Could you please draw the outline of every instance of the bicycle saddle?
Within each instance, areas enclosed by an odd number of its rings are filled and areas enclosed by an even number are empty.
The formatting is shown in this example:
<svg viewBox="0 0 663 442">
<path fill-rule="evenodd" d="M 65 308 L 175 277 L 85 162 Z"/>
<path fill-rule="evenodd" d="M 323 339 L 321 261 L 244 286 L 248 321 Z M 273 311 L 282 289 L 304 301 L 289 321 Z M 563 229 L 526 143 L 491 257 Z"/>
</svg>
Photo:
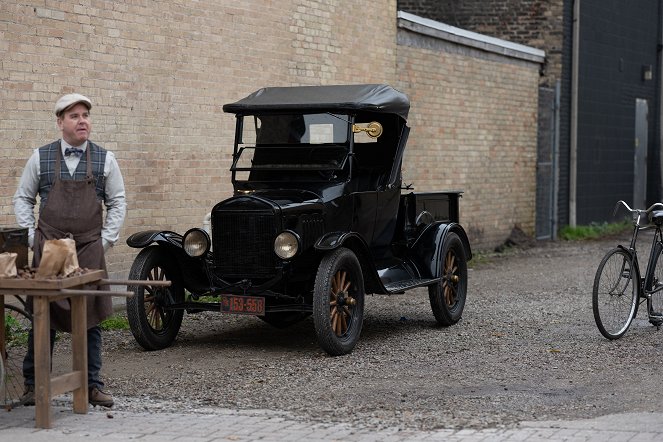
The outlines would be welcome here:
<svg viewBox="0 0 663 442">
<path fill-rule="evenodd" d="M 655 210 L 650 214 L 650 218 L 651 222 L 659 226 L 663 223 L 663 210 Z"/>
</svg>

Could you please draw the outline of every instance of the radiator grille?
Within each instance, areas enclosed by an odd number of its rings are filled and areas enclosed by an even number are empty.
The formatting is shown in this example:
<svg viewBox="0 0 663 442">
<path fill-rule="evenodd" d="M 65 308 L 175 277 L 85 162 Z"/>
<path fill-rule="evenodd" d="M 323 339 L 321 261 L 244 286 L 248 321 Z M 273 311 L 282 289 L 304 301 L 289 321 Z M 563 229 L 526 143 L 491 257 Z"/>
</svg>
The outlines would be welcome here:
<svg viewBox="0 0 663 442">
<path fill-rule="evenodd" d="M 277 231 L 276 218 L 274 214 L 270 212 L 230 211 L 231 212 L 219 211 L 212 214 L 213 245 L 215 268 L 221 277 L 268 277 L 274 274 L 276 270 L 276 256 L 273 252 L 273 244 Z"/>
</svg>

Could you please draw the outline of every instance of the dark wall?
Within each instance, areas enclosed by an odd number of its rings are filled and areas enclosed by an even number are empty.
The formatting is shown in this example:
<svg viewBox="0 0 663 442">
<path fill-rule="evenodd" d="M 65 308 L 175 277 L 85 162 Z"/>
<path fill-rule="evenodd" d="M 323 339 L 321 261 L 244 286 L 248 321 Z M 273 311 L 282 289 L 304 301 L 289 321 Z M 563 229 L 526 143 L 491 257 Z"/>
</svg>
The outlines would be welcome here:
<svg viewBox="0 0 663 442">
<path fill-rule="evenodd" d="M 661 0 L 581 0 L 578 102 L 578 143 L 577 152 L 576 223 L 581 224 L 612 220 L 612 210 L 617 200 L 622 199 L 630 203 L 633 199 L 634 175 L 635 98 L 648 99 L 649 112 L 646 204 L 661 200 L 660 109 L 659 89 L 660 85 L 659 56 Z M 557 224 L 560 228 L 570 222 L 570 158 L 572 73 L 573 0 L 398 0 L 398 9 L 466 29 L 546 50 L 546 64 L 541 76 L 541 85 L 551 87 L 559 80 L 561 84 Z M 642 81 L 642 65 L 652 65 L 653 80 Z"/>
<path fill-rule="evenodd" d="M 647 194 L 648 203 L 661 198 L 658 193 L 660 162 L 655 138 L 657 121 L 657 44 L 659 20 L 658 0 L 583 0 L 580 4 L 580 48 L 578 106 L 577 193 L 577 224 L 587 224 L 591 222 L 612 220 L 612 211 L 617 200 L 622 199 L 632 205 L 634 181 L 635 99 L 640 98 L 648 99 L 649 104 Z M 642 77 L 642 65 L 652 65 L 653 79 L 645 82 Z"/>
</svg>

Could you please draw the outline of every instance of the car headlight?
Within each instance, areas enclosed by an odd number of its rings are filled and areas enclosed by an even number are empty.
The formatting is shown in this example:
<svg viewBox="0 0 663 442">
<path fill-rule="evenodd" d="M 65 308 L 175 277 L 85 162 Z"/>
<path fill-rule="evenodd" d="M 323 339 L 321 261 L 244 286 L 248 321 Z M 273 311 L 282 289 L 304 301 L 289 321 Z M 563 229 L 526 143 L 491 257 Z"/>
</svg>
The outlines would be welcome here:
<svg viewBox="0 0 663 442">
<path fill-rule="evenodd" d="M 290 231 L 284 231 L 277 236 L 274 243 L 274 250 L 278 257 L 282 259 L 289 259 L 295 256 L 299 249 L 299 238 L 294 232 Z"/>
<path fill-rule="evenodd" d="M 183 238 L 183 247 L 185 252 L 192 257 L 200 257 L 205 255 L 209 250 L 211 242 L 208 234 L 203 229 L 195 228 L 186 232 Z"/>
</svg>

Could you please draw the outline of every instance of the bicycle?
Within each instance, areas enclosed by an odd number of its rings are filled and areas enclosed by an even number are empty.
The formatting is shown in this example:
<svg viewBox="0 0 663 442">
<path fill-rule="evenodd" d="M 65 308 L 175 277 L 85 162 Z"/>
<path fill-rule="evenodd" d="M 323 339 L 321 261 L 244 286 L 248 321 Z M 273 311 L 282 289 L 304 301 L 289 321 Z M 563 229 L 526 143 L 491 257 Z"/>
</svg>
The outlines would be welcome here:
<svg viewBox="0 0 663 442">
<path fill-rule="evenodd" d="M 632 209 L 621 199 L 615 206 L 614 215 L 622 204 L 632 215 L 633 230 L 629 246 L 618 245 L 604 256 L 598 267 L 593 284 L 592 302 L 594 318 L 599 330 L 604 337 L 612 340 L 620 338 L 626 333 L 637 313 L 640 304 L 646 302 L 649 322 L 658 328 L 663 324 L 663 260 L 659 260 L 663 251 L 663 203 L 655 203 L 647 209 Z M 651 228 L 655 230 L 644 278 L 641 275 L 636 246 L 639 231 Z"/>
<path fill-rule="evenodd" d="M 7 410 L 22 404 L 21 399 L 24 392 L 24 386 L 22 370 L 23 360 L 27 352 L 28 333 L 32 327 L 32 314 L 27 311 L 25 298 L 14 296 L 12 302 L 5 304 L 5 355 L 0 355 L 0 361 L 3 365 L 4 372 L 0 381 L 0 405 Z"/>
</svg>

